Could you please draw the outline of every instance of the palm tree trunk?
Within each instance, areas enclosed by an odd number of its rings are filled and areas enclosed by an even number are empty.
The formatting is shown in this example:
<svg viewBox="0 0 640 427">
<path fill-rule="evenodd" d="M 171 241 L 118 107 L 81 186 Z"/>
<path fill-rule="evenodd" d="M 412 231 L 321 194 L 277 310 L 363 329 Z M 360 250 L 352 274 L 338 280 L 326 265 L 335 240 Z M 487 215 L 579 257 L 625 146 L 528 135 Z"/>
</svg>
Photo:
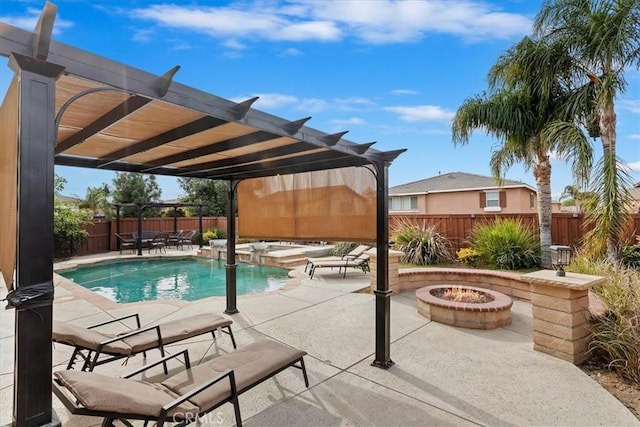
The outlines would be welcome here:
<svg viewBox="0 0 640 427">
<path fill-rule="evenodd" d="M 536 180 L 537 192 L 537 202 L 539 225 L 540 247 L 540 263 L 543 268 L 551 268 L 551 252 L 549 247 L 552 243 L 551 230 L 552 214 L 551 191 L 551 165 L 547 155 L 545 154 L 534 167 L 533 173 Z"/>
</svg>

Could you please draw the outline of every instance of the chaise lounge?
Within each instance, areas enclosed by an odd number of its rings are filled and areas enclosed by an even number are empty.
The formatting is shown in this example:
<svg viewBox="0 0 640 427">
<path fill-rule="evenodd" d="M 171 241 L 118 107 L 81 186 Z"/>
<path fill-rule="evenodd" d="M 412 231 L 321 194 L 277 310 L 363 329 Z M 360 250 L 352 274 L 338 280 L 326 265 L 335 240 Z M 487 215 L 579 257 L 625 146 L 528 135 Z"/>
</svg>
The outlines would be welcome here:
<svg viewBox="0 0 640 427">
<path fill-rule="evenodd" d="M 366 273 L 370 271 L 369 263 L 370 255 L 363 254 L 354 259 L 334 260 L 318 260 L 312 264 L 309 273 L 310 278 L 312 279 L 315 273 L 318 268 L 339 268 L 339 273 L 343 273 L 343 278 L 346 277 L 347 268 L 351 267 L 359 269 Z"/>
<path fill-rule="evenodd" d="M 362 255 L 366 251 L 371 248 L 370 246 L 364 245 L 359 245 L 348 253 L 341 256 L 335 256 L 319 258 L 308 258 L 305 268 L 305 273 L 310 267 L 313 268 L 314 263 L 321 263 L 329 261 L 335 261 L 351 259 L 355 259 Z"/>
<path fill-rule="evenodd" d="M 194 367 L 190 365 L 187 350 L 164 358 L 131 373 L 122 378 L 115 378 L 89 372 L 63 370 L 54 373 L 53 391 L 72 414 L 103 417 L 103 426 L 111 426 L 114 420 L 144 420 L 146 426 L 148 421 L 157 421 L 157 426 L 161 427 L 166 422 L 184 425 L 203 420 L 203 416 L 227 402 L 233 403 L 236 425 L 242 425 L 238 396 L 289 367 L 295 367 L 302 370 L 305 386 L 310 387 L 304 362 L 305 352 L 271 340 L 261 340 Z M 130 378 L 181 354 L 184 358 L 186 369 L 158 382 L 139 381 Z"/>
<path fill-rule="evenodd" d="M 78 358 L 84 359 L 81 371 L 92 371 L 97 366 L 141 353 L 146 357 L 146 351 L 158 348 L 164 357 L 164 346 L 210 332 L 216 340 L 215 331 L 219 330 L 230 336 L 234 349 L 236 344 L 231 328 L 232 320 L 225 317 L 211 313 L 206 313 L 148 327 L 141 328 L 138 314 L 134 314 L 87 327 L 78 326 L 59 321 L 53 321 L 53 342 L 75 347 L 66 369 L 73 369 L 75 363 Z M 125 320 L 135 318 L 137 328 L 128 332 L 120 334 L 101 333 L 96 328 Z"/>
</svg>

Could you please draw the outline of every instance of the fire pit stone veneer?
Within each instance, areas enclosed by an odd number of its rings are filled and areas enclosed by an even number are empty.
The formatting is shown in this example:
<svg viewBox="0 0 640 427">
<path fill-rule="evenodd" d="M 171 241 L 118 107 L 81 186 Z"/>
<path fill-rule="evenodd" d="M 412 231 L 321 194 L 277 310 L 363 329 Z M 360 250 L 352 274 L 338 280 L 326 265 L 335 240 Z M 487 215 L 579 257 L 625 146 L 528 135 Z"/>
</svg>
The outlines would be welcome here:
<svg viewBox="0 0 640 427">
<path fill-rule="evenodd" d="M 416 291 L 418 313 L 431 320 L 453 326 L 477 329 L 493 329 L 511 324 L 511 307 L 513 303 L 510 297 L 501 293 L 487 289 L 468 286 L 446 285 L 434 285 L 421 288 Z M 475 291 L 486 295 L 490 301 L 481 303 L 459 302 L 436 297 L 440 290 L 458 288 Z"/>
</svg>

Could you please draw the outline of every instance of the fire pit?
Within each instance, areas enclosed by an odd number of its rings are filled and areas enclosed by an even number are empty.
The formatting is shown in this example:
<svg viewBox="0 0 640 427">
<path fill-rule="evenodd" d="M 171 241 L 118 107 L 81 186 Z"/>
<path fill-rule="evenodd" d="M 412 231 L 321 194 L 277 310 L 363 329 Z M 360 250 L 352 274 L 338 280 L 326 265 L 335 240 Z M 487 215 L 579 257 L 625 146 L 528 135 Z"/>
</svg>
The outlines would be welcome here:
<svg viewBox="0 0 640 427">
<path fill-rule="evenodd" d="M 418 313 L 430 320 L 454 326 L 477 329 L 493 329 L 511 324 L 511 307 L 513 303 L 509 297 L 501 293 L 486 289 L 468 286 L 444 285 L 434 285 L 418 289 L 416 293 L 418 304 Z"/>
</svg>

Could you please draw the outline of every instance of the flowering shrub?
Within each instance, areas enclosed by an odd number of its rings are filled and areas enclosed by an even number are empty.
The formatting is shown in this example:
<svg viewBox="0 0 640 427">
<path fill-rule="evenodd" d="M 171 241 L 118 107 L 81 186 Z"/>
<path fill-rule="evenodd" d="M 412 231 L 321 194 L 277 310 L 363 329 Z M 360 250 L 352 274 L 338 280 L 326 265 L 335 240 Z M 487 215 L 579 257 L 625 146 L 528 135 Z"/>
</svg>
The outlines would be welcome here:
<svg viewBox="0 0 640 427">
<path fill-rule="evenodd" d="M 480 254 L 472 248 L 462 248 L 456 252 L 459 261 L 466 265 L 474 267 L 477 266 L 480 260 Z"/>
</svg>

